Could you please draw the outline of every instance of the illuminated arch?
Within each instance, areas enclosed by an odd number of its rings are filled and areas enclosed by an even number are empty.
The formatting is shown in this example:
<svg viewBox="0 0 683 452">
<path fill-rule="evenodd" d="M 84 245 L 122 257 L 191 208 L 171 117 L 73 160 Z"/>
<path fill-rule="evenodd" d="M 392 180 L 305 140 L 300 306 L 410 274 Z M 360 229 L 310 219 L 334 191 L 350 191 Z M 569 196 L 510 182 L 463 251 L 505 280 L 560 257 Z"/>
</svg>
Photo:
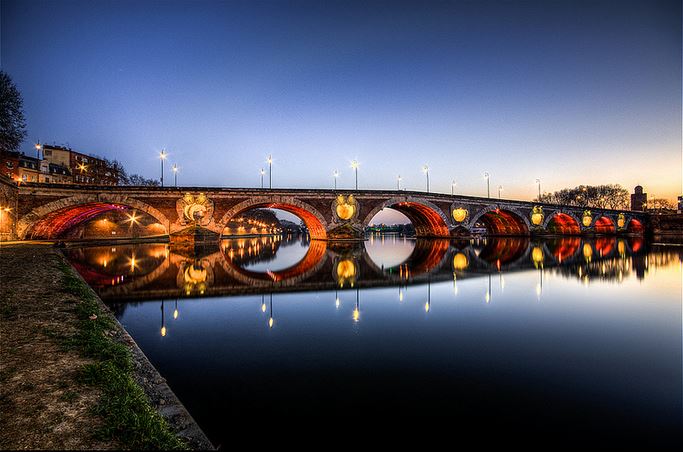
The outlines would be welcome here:
<svg viewBox="0 0 683 452">
<path fill-rule="evenodd" d="M 416 236 L 421 237 L 449 237 L 449 219 L 438 206 L 426 200 L 417 198 L 408 197 L 406 198 L 396 198 L 390 199 L 374 207 L 365 217 L 363 221 L 363 228 L 367 227 L 376 214 L 385 208 L 391 208 L 405 215 L 411 222 L 415 228 Z"/>
<path fill-rule="evenodd" d="M 544 223 L 544 229 L 549 232 L 564 235 L 576 235 L 581 233 L 580 221 L 574 214 L 570 212 L 557 211 L 547 217 Z"/>
<path fill-rule="evenodd" d="M 616 232 L 615 222 L 608 216 L 604 215 L 597 218 L 594 222 L 594 226 L 593 228 L 595 233 L 602 234 L 612 234 Z"/>
<path fill-rule="evenodd" d="M 168 234 L 170 222 L 166 216 L 155 208 L 138 200 L 124 195 L 106 194 L 87 194 L 74 196 L 57 200 L 36 208 L 22 217 L 17 226 L 17 234 L 22 239 L 33 238 L 50 239 L 57 238 L 69 229 L 79 224 L 89 220 L 105 212 L 128 208 L 132 208 L 146 213 L 157 220 L 164 228 L 164 234 Z"/>
<path fill-rule="evenodd" d="M 231 219 L 246 211 L 258 208 L 269 208 L 283 210 L 293 214 L 302 219 L 308 228 L 311 239 L 318 240 L 325 240 L 327 237 L 327 223 L 322 214 L 313 207 L 292 197 L 282 196 L 275 196 L 271 197 L 256 197 L 242 202 L 233 207 L 224 214 L 218 225 L 222 232 Z"/>
<path fill-rule="evenodd" d="M 515 236 L 528 235 L 531 228 L 529 221 L 524 215 L 512 208 L 499 208 L 496 204 L 482 209 L 474 216 L 470 222 L 470 229 L 474 227 L 478 222 L 482 222 L 489 235 L 506 235 Z"/>
<path fill-rule="evenodd" d="M 635 234 L 643 234 L 645 230 L 643 223 L 639 220 L 635 218 L 630 218 L 627 224 L 626 228 L 627 232 Z"/>
</svg>

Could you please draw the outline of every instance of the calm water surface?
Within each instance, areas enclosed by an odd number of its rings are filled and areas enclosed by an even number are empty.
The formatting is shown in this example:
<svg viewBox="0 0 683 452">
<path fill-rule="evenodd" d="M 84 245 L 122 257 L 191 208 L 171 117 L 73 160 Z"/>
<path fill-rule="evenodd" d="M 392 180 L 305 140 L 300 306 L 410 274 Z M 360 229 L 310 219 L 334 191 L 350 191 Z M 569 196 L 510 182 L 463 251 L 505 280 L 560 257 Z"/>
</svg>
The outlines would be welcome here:
<svg viewBox="0 0 683 452">
<path fill-rule="evenodd" d="M 173 250 L 166 243 L 68 249 L 68 258 L 107 303 L 215 444 L 229 445 L 238 434 L 265 430 L 298 419 L 348 430 L 388 421 L 397 426 L 413 427 L 446 424 L 452 435 L 484 435 L 500 439 L 510 434 L 562 443 L 658 448 L 681 445 L 681 287 L 683 247 L 649 244 L 637 238 L 558 239 L 542 241 L 519 239 L 491 239 L 476 242 L 419 241 L 393 236 L 373 236 L 360 247 L 330 245 L 292 236 L 226 240 L 213 250 Z"/>
</svg>

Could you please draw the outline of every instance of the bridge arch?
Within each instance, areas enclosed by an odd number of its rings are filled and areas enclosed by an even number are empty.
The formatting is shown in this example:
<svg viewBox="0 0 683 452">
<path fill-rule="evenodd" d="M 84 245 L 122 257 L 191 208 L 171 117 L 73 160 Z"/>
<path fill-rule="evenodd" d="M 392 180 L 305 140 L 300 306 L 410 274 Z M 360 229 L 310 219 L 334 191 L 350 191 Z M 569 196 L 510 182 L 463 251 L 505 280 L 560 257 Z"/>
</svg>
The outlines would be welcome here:
<svg viewBox="0 0 683 452">
<path fill-rule="evenodd" d="M 442 210 L 437 206 L 429 201 L 419 198 L 403 197 L 389 199 L 376 206 L 364 217 L 362 225 L 364 229 L 369 226 L 371 220 L 383 209 L 388 208 L 396 210 L 406 216 L 411 222 L 415 228 L 416 236 L 421 237 L 449 237 L 449 220 Z"/>
<path fill-rule="evenodd" d="M 639 220 L 635 218 L 631 217 L 628 221 L 626 226 L 626 230 L 628 233 L 639 234 L 643 234 L 645 229 L 645 227 L 643 223 Z"/>
<path fill-rule="evenodd" d="M 134 198 L 123 195 L 111 194 L 82 194 L 50 202 L 34 209 L 19 220 L 17 227 L 17 234 L 20 239 L 34 238 L 51 239 L 56 238 L 75 225 L 80 224 L 106 212 L 124 208 L 132 208 L 144 212 L 158 221 L 164 227 L 164 234 L 168 234 L 170 222 L 164 214 L 155 208 Z"/>
<path fill-rule="evenodd" d="M 316 208 L 293 197 L 283 196 L 264 197 L 255 197 L 244 201 L 234 206 L 224 214 L 218 225 L 222 232 L 231 219 L 248 210 L 259 208 L 268 208 L 284 210 L 297 216 L 302 219 L 308 228 L 311 239 L 320 240 L 325 240 L 327 237 L 327 222 L 324 217 Z"/>
<path fill-rule="evenodd" d="M 480 209 L 472 218 L 469 224 L 471 231 L 479 222 L 486 228 L 489 235 L 528 235 L 531 228 L 529 221 L 521 212 L 514 208 L 506 207 L 502 208 L 498 205 L 493 204 Z"/>
<path fill-rule="evenodd" d="M 601 215 L 594 220 L 594 224 L 593 228 L 595 233 L 600 234 L 612 234 L 616 233 L 616 223 L 613 218 L 607 215 Z"/>
<path fill-rule="evenodd" d="M 581 233 L 581 222 L 573 212 L 558 210 L 547 216 L 543 225 L 545 230 L 549 232 L 552 232 L 563 235 L 576 235 Z"/>
</svg>

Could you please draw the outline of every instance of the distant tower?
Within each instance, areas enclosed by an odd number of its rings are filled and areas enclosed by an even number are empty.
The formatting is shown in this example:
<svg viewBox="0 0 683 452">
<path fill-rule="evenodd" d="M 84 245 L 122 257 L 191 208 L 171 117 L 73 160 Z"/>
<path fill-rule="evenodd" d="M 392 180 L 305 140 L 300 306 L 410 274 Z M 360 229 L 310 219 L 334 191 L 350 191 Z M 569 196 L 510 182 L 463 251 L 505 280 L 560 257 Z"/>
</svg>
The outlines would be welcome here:
<svg viewBox="0 0 683 452">
<path fill-rule="evenodd" d="M 647 193 L 643 193 L 643 187 L 639 185 L 635 187 L 634 192 L 631 196 L 631 211 L 644 211 L 647 204 Z"/>
</svg>

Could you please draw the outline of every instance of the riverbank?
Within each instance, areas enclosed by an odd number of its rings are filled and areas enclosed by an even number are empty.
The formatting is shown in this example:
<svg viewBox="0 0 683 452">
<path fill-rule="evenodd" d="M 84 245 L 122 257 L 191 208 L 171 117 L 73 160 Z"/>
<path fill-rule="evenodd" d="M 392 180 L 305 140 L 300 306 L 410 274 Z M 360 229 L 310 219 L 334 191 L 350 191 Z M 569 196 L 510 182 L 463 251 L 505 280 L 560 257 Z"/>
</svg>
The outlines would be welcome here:
<svg viewBox="0 0 683 452">
<path fill-rule="evenodd" d="M 204 449 L 213 447 L 164 381 L 137 346 L 97 296 L 65 261 L 59 251 L 49 246 L 30 245 L 4 246 L 0 247 L 0 422 L 1 426 L 0 447 L 6 449 Z"/>
</svg>

